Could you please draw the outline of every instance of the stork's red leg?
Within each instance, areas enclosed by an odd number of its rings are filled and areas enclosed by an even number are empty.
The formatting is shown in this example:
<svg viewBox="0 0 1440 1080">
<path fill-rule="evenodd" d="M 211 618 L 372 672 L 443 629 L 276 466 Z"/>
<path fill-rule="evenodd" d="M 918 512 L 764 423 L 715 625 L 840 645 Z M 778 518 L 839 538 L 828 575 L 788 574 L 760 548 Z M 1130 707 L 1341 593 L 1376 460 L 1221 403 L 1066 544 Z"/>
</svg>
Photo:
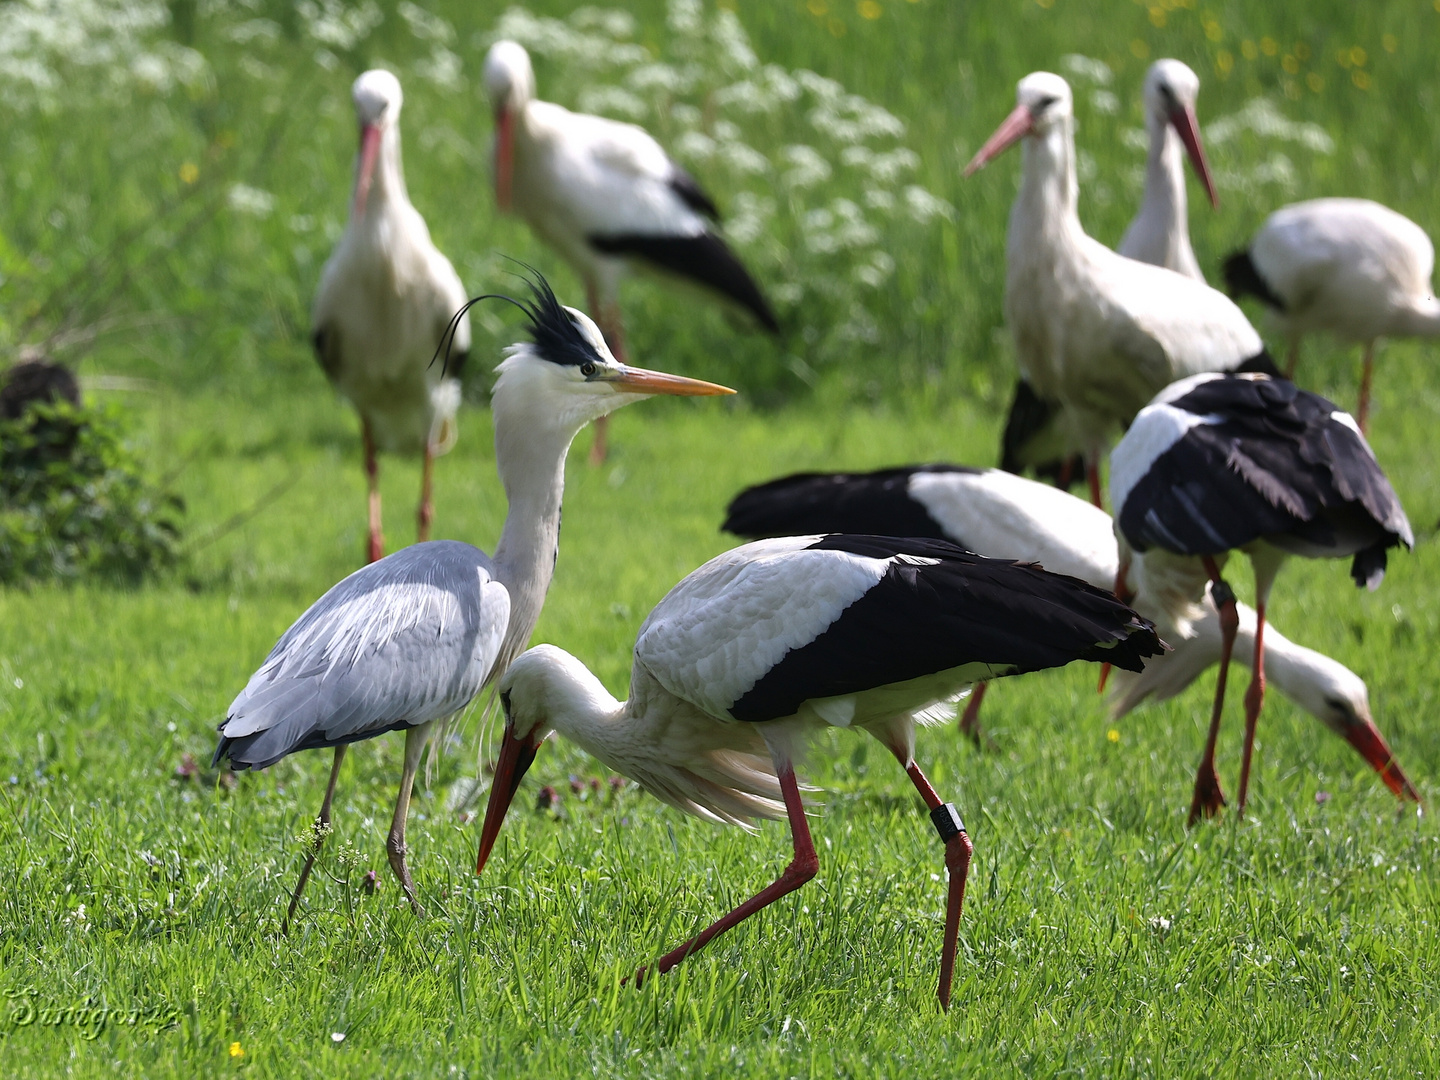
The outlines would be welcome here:
<svg viewBox="0 0 1440 1080">
<path fill-rule="evenodd" d="M 1103 509 L 1100 484 L 1098 457 L 1093 455 L 1087 455 L 1086 464 L 1087 478 L 1091 499 L 1094 506 Z"/>
<path fill-rule="evenodd" d="M 949 1008 L 960 917 L 973 847 L 955 806 L 943 802 L 905 747 L 891 744 L 890 748 L 902 765 L 931 813 L 931 818 L 946 845 L 945 863 L 949 874 L 948 900 L 937 995 L 944 1010 Z"/>
<path fill-rule="evenodd" d="M 613 356 L 622 364 L 626 363 L 622 320 L 618 305 L 607 304 L 600 300 L 597 289 L 590 283 L 587 287 L 587 301 L 590 306 L 590 312 L 603 334 Z M 602 416 L 594 422 L 594 436 L 588 462 L 593 466 L 603 465 L 608 455 L 608 416 Z"/>
<path fill-rule="evenodd" d="M 981 745 L 981 734 L 979 722 L 979 711 L 988 686 L 988 682 L 982 681 L 974 684 L 966 707 L 959 723 L 959 731 L 971 740 L 977 748 Z"/>
<path fill-rule="evenodd" d="M 384 543 L 382 531 L 381 499 L 378 484 L 378 465 L 374 440 L 368 421 L 362 419 L 362 438 L 364 454 L 364 466 L 367 478 L 368 494 L 368 562 L 376 562 L 384 556 Z"/>
<path fill-rule="evenodd" d="M 1115 582 L 1113 589 L 1114 594 L 1122 603 L 1129 604 L 1133 598 L 1133 594 L 1129 590 L 1127 578 L 1128 562 L 1121 562 L 1118 567 Z M 1107 662 L 1102 664 L 1097 687 L 1097 693 L 1104 693 L 1111 667 Z"/>
<path fill-rule="evenodd" d="M 1362 361 L 1362 373 L 1357 410 L 1356 421 L 1362 435 L 1366 435 L 1368 431 L 1368 413 L 1370 404 L 1375 342 L 1372 340 L 1366 345 Z"/>
<path fill-rule="evenodd" d="M 1229 665 L 1238 628 L 1238 613 L 1233 592 L 1221 576 L 1213 558 L 1207 556 L 1202 560 L 1212 582 L 1212 596 L 1220 613 L 1222 634 L 1222 650 L 1211 720 L 1202 760 L 1197 771 L 1193 796 L 1187 824 L 1193 826 L 1201 815 L 1213 816 L 1226 804 L 1215 769 L 1214 758 L 1224 701 Z"/>
<path fill-rule="evenodd" d="M 654 966 L 660 974 L 667 972 L 687 957 L 699 951 L 714 938 L 770 904 L 798 888 L 815 876 L 818 870 L 818 858 L 812 842 L 793 766 L 788 764 L 779 772 L 778 779 L 783 794 L 793 838 L 794 857 L 779 878 L 769 886 L 708 927 L 698 935 L 662 956 Z M 643 967 L 636 971 L 635 982 L 639 987 L 649 970 Z"/>
<path fill-rule="evenodd" d="M 1257 600 L 1257 622 L 1252 669 L 1252 679 L 1245 696 L 1246 715 L 1244 744 L 1237 807 L 1238 815 L 1243 817 L 1247 799 L 1248 786 L 1256 725 L 1263 703 L 1265 691 L 1264 656 L 1263 639 L 1266 617 L 1266 604 Z"/>
<path fill-rule="evenodd" d="M 433 517 L 432 483 L 435 448 L 427 439 L 423 457 L 422 472 L 422 487 L 421 500 L 418 512 L 417 539 L 421 543 L 428 540 Z"/>
<path fill-rule="evenodd" d="M 330 829 L 332 799 L 341 765 L 347 749 L 345 743 L 335 747 L 332 769 L 319 813 L 315 824 L 312 844 L 291 899 L 286 915 L 282 921 L 282 934 L 288 934 L 288 926 L 293 918 L 319 852 Z"/>
<path fill-rule="evenodd" d="M 1299 357 L 1299 338 L 1296 337 L 1291 340 L 1287 354 L 1287 360 L 1285 372 L 1285 377 L 1293 381 Z"/>
</svg>

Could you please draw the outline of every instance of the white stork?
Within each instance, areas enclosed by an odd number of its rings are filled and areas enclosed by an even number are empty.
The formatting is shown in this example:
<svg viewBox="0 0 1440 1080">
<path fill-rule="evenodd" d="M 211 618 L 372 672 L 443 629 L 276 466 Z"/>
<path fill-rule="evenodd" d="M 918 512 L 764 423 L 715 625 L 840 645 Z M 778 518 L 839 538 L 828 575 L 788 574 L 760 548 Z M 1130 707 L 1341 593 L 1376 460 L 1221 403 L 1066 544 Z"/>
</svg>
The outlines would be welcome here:
<svg viewBox="0 0 1440 1080">
<path fill-rule="evenodd" d="M 1163 648 L 1150 625 L 1104 590 L 1030 566 L 980 558 L 943 541 L 854 535 L 766 539 L 721 554 L 681 581 L 648 616 L 636 640 L 629 701 L 617 702 L 583 664 L 558 648 L 541 645 L 517 659 L 499 685 L 507 722 L 483 826 L 476 873 L 483 870 L 521 777 L 550 731 L 557 731 L 674 807 L 718 823 L 787 815 L 795 857 L 776 882 L 655 962 L 661 974 L 742 920 L 808 881 L 819 870 L 793 765 L 811 735 L 827 726 L 858 728 L 875 737 L 897 758 L 919 793 L 944 844 L 950 880 L 938 997 L 948 1007 L 959 919 L 972 846 L 957 809 L 939 797 L 914 759 L 915 724 L 938 719 L 935 708 L 973 681 L 1099 659 L 1135 670 Z"/>
<path fill-rule="evenodd" d="M 1086 235 L 1079 221 L 1071 90 L 1060 76 L 1039 71 L 1019 81 L 1016 107 L 964 169 L 967 177 L 1023 138 L 1023 179 L 1008 222 L 1005 309 L 1022 377 L 1004 435 L 1002 466 L 1013 471 L 1077 451 L 1085 455 L 1092 499 L 1099 506 L 1099 460 L 1110 439 L 1165 385 L 1196 372 L 1275 368 L 1258 334 L 1231 300 L 1205 285 L 1168 270 L 1123 257 Z"/>
<path fill-rule="evenodd" d="M 1326 329 L 1341 339 L 1365 346 L 1356 418 L 1363 434 L 1367 428 L 1375 347 L 1378 337 L 1440 337 L 1440 305 L 1431 286 L 1435 247 L 1419 225 L 1390 209 L 1367 199 L 1325 198 L 1294 204 L 1272 213 L 1246 250 L 1234 253 L 1224 262 L 1223 273 L 1231 296 L 1254 295 L 1290 341 L 1286 375 L 1293 375 L 1303 334 Z"/>
<path fill-rule="evenodd" d="M 1189 820 L 1216 813 L 1225 802 L 1214 770 L 1214 753 L 1238 618 L 1233 594 L 1220 572 L 1231 550 L 1245 551 L 1254 569 L 1257 617 L 1238 804 L 1244 812 L 1256 723 L 1265 697 L 1265 605 L 1285 556 L 1352 558 L 1351 574 L 1357 585 L 1375 589 L 1383 578 L 1390 546 L 1413 547 L 1413 534 L 1402 506 L 1353 419 L 1322 397 L 1299 389 L 1288 380 L 1256 374 L 1224 375 L 1210 373 L 1176 382 L 1142 410 L 1112 454 L 1111 493 L 1121 543 L 1119 580 L 1134 590 L 1137 605 L 1164 614 L 1157 622 L 1168 636 L 1186 638 L 1208 582 L 1221 615 L 1221 665 L 1206 745 L 1197 777 Z"/>
<path fill-rule="evenodd" d="M 1021 560 L 1110 589 L 1117 578 L 1118 551 L 1112 518 L 1097 507 L 1053 487 L 999 470 L 949 465 L 925 465 L 885 469 L 867 473 L 801 473 L 750 488 L 732 499 L 722 529 L 745 538 L 836 532 L 940 538 L 985 557 Z M 1398 796 L 1418 798 L 1372 719 L 1366 682 L 1339 662 L 1292 642 L 1267 626 L 1264 668 L 1274 686 L 1355 748 Z M 1146 699 L 1167 700 L 1187 687 L 1221 657 L 1220 614 L 1207 595 L 1188 637 L 1168 636 L 1172 651 L 1147 662 L 1143 673 L 1118 675 L 1112 688 L 1112 710 L 1117 717 L 1128 713 Z M 1255 610 L 1238 603 L 1240 660 L 1248 666 L 1258 624 Z M 961 730 L 978 740 L 978 709 L 986 684 L 977 682 L 961 722 Z M 1147 610 L 1148 595 L 1125 599 L 1147 618 L 1163 619 L 1165 612 Z"/>
<path fill-rule="evenodd" d="M 312 341 L 320 366 L 339 393 L 352 403 L 360 415 L 369 505 L 368 559 L 373 562 L 385 554 L 376 455 L 379 450 L 422 455 L 422 492 L 418 515 L 418 540 L 427 540 L 433 515 L 431 490 L 433 458 L 453 445 L 460 392 L 459 378 L 472 342 L 467 316 L 453 327 L 453 342 L 443 363 L 433 361 L 453 316 L 466 304 L 467 294 L 451 263 L 432 243 L 425 221 L 408 199 L 401 160 L 399 120 L 403 99 L 399 80 L 388 71 L 370 70 L 355 79 L 352 92 L 360 132 L 353 200 L 348 225 L 322 273 L 312 312 Z"/>
<path fill-rule="evenodd" d="M 721 386 L 621 365 L 611 356 L 596 325 L 580 312 L 560 306 L 544 280 L 536 276 L 531 303 L 512 301 L 529 315 L 532 343 L 510 347 L 493 391 L 496 463 L 511 506 L 493 559 L 469 544 L 452 541 L 421 542 L 364 567 L 331 588 L 288 629 L 227 711 L 214 761 L 228 758 L 233 769 L 264 768 L 295 751 L 334 746 L 334 761 L 310 851 L 283 925 L 288 928 L 328 826 L 335 783 L 348 744 L 395 730 L 406 730 L 404 769 L 387 844 L 390 864 L 417 915 L 422 910 L 406 862 L 406 821 L 413 778 L 434 723 L 461 710 L 523 650 L 538 619 L 557 556 L 565 456 L 576 433 L 592 419 L 651 394 L 706 395 L 733 393 Z"/>
<path fill-rule="evenodd" d="M 1213 206 L 1218 208 L 1218 198 L 1202 145 L 1196 113 L 1199 78 L 1189 66 L 1176 59 L 1160 59 L 1149 67 L 1142 91 L 1149 145 L 1142 207 L 1124 235 L 1116 251 L 1125 257 L 1166 268 L 1203 283 L 1205 279 L 1191 246 L 1188 227 L 1187 200 L 1182 152 L 1187 154 Z"/>
<path fill-rule="evenodd" d="M 712 226 L 720 219 L 716 205 L 689 173 L 670 159 L 658 142 L 639 126 L 572 111 L 535 98 L 535 78 L 528 52 L 515 41 L 499 41 L 490 48 L 482 71 L 495 118 L 495 189 L 498 208 L 523 217 L 535 233 L 568 261 L 586 283 L 588 304 L 618 359 L 627 359 L 618 291 L 622 277 L 633 268 L 650 269 L 698 285 L 748 311 L 768 331 L 778 334 L 779 326 L 767 300 L 742 263 Z M 604 425 L 598 422 L 591 460 L 602 461 L 605 453 Z"/>
</svg>

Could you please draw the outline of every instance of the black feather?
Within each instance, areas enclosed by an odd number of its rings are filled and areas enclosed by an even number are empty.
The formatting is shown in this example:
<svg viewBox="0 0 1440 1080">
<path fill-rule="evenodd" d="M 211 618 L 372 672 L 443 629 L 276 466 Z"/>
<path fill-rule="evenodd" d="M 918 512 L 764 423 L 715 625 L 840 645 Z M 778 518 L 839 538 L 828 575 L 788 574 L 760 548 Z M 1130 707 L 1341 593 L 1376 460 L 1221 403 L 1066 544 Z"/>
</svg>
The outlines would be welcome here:
<svg viewBox="0 0 1440 1080">
<path fill-rule="evenodd" d="M 1232 253 L 1222 263 L 1222 274 L 1228 294 L 1234 299 L 1249 295 L 1275 310 L 1283 312 L 1287 310 L 1287 304 L 1275 293 L 1256 268 L 1248 250 L 1241 250 Z"/>
<path fill-rule="evenodd" d="M 831 535 L 810 546 L 816 550 L 840 550 L 879 560 L 908 555 L 915 561 L 894 560 L 883 578 L 808 644 L 790 651 L 729 708 L 737 720 L 759 722 L 793 715 L 805 700 L 855 693 L 969 665 L 988 665 L 987 678 L 1057 667 L 1078 660 L 1109 662 L 1130 671 L 1142 671 L 1144 659 L 1164 650 L 1151 624 L 1110 594 L 1077 579 L 1051 573 L 1031 564 L 981 558 L 942 540 L 858 535 Z"/>
<path fill-rule="evenodd" d="M 865 473 L 799 473 L 747 489 L 736 496 L 729 505 L 722 531 L 749 538 L 830 533 L 856 533 L 951 539 L 920 503 L 909 495 L 909 481 L 916 473 L 977 473 L 983 470 L 953 465 L 929 465 L 891 468 Z"/>
<path fill-rule="evenodd" d="M 591 235 L 587 240 L 596 251 L 609 255 L 637 257 L 661 269 L 713 290 L 749 311 L 762 326 L 771 333 L 779 333 L 779 325 L 772 309 L 758 286 L 735 254 L 719 235 L 707 232 L 690 237 L 637 234 Z"/>
<path fill-rule="evenodd" d="M 1284 547 L 1288 543 L 1337 548 L 1336 554 L 1353 554 L 1352 575 L 1362 584 L 1384 566 L 1386 549 L 1399 544 L 1413 547 L 1413 534 L 1401 504 L 1367 444 L 1350 423 L 1335 419 L 1336 406 L 1321 396 L 1300 389 L 1287 380 L 1250 376 L 1226 376 L 1205 381 L 1169 405 L 1196 415 L 1222 419 L 1194 426 L 1152 462 L 1116 512 L 1120 530 L 1138 551 L 1155 547 L 1188 555 L 1216 555 L 1263 538 Z"/>
<path fill-rule="evenodd" d="M 519 300 L 503 294 L 486 294 L 470 299 L 452 316 L 431 363 L 445 356 L 446 370 L 453 364 L 457 376 L 469 354 L 451 354 L 455 331 L 463 315 L 476 304 L 487 299 L 503 300 L 519 308 L 530 320 L 528 330 L 540 358 L 560 365 L 571 366 L 604 362 L 556 297 L 544 276 L 532 267 L 521 263 L 531 276 L 524 279 L 532 292 L 529 300 Z"/>
<path fill-rule="evenodd" d="M 713 200 L 690 173 L 672 161 L 672 174 L 667 184 L 687 206 L 715 222 L 719 222 L 721 217 L 719 210 Z"/>
</svg>

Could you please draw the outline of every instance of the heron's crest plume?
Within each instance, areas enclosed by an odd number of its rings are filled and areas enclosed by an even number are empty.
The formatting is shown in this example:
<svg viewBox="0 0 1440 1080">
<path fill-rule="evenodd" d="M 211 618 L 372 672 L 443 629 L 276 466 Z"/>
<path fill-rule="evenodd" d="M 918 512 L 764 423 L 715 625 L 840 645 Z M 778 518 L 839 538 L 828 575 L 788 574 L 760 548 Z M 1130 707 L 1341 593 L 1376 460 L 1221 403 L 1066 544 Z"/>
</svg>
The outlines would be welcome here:
<svg viewBox="0 0 1440 1080">
<path fill-rule="evenodd" d="M 529 287 L 532 296 L 526 301 L 503 294 L 486 294 L 473 298 L 460 308 L 451 319 L 432 359 L 431 364 L 444 353 L 446 367 L 460 320 L 472 306 L 486 299 L 503 300 L 519 308 L 531 320 L 528 330 L 540 358 L 565 366 L 578 366 L 588 363 L 605 363 L 557 298 L 543 275 L 529 264 L 519 263 L 530 275 L 518 275 Z"/>
</svg>

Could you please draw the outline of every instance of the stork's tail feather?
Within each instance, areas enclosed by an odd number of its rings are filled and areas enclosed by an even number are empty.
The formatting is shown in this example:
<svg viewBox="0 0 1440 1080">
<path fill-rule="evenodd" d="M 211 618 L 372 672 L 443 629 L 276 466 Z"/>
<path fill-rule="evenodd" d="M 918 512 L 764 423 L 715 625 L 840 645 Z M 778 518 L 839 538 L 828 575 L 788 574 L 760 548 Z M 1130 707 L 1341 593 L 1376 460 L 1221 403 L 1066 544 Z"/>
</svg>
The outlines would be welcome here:
<svg viewBox="0 0 1440 1080">
<path fill-rule="evenodd" d="M 1288 305 L 1278 297 L 1261 275 L 1255 265 L 1248 250 L 1239 250 L 1226 257 L 1222 265 L 1222 274 L 1228 294 L 1235 300 L 1247 295 L 1278 311 L 1284 312 Z"/>
<path fill-rule="evenodd" d="M 706 231 L 692 237 L 637 234 L 595 235 L 589 237 L 590 245 L 604 254 L 635 256 L 659 268 L 714 290 L 749 311 L 766 331 L 778 335 L 780 327 L 774 312 L 759 287 L 739 259 L 720 236 Z"/>
</svg>

